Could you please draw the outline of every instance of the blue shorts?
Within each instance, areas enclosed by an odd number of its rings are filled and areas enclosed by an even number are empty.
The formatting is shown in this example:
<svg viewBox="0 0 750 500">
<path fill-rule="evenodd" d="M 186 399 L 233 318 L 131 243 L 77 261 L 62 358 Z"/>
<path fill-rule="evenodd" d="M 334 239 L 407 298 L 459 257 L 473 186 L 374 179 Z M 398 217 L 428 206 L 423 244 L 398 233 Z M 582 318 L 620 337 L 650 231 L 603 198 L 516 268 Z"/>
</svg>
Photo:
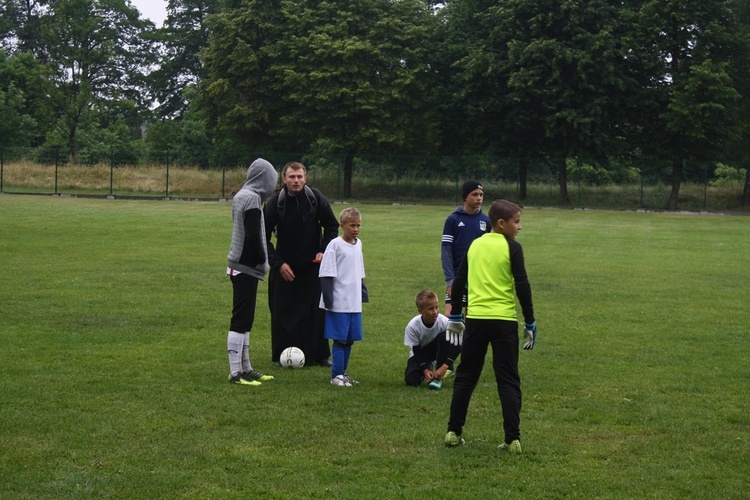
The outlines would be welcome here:
<svg viewBox="0 0 750 500">
<path fill-rule="evenodd" d="M 362 331 L 362 313 L 345 313 L 325 311 L 325 339 L 344 341 L 342 342 L 358 341 L 362 340 L 363 336 Z"/>
</svg>

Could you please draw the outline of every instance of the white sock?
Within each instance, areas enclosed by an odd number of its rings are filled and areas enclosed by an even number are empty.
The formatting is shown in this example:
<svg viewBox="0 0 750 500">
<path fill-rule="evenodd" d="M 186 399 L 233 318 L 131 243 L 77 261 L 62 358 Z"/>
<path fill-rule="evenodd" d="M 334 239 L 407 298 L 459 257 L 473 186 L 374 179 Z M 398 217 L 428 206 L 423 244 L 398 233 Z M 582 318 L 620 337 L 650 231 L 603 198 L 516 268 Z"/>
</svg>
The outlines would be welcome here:
<svg viewBox="0 0 750 500">
<path fill-rule="evenodd" d="M 247 334 L 240 333 L 229 330 L 227 340 L 227 346 L 229 361 L 230 372 L 232 376 L 236 376 L 243 371 L 242 368 L 243 342 Z"/>
<path fill-rule="evenodd" d="M 244 335 L 242 354 L 242 372 L 248 372 L 252 370 L 252 367 L 249 356 L 249 332 Z"/>
</svg>

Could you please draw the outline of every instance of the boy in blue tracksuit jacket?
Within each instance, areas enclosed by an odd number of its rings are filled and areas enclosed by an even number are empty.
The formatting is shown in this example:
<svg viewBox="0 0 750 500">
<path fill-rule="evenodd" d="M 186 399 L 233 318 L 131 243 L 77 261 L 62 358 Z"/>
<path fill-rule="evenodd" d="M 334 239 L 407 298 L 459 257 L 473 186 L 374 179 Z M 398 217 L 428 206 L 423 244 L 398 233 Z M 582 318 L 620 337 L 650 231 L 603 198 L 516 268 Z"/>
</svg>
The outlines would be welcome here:
<svg viewBox="0 0 750 500">
<path fill-rule="evenodd" d="M 457 208 L 447 218 L 445 222 L 442 236 L 441 255 L 442 266 L 446 283 L 445 310 L 445 316 L 451 315 L 451 307 L 450 300 L 453 281 L 463 258 L 471 243 L 477 238 L 490 231 L 489 217 L 481 211 L 484 194 L 484 187 L 479 181 L 471 179 L 464 182 L 462 186 L 462 196 L 465 204 Z"/>
</svg>

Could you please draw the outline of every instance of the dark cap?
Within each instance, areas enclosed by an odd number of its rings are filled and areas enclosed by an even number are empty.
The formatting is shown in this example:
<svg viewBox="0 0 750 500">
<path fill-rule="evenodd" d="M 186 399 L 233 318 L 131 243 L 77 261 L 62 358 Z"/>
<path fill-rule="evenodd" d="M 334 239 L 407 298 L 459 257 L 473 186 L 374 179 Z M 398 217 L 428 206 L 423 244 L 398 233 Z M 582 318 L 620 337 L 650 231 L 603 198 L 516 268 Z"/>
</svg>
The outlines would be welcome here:
<svg viewBox="0 0 750 500">
<path fill-rule="evenodd" d="M 484 191 L 483 185 L 477 180 L 470 179 L 464 182 L 462 186 L 462 200 L 466 200 L 467 196 L 473 191 L 477 189 Z"/>
</svg>

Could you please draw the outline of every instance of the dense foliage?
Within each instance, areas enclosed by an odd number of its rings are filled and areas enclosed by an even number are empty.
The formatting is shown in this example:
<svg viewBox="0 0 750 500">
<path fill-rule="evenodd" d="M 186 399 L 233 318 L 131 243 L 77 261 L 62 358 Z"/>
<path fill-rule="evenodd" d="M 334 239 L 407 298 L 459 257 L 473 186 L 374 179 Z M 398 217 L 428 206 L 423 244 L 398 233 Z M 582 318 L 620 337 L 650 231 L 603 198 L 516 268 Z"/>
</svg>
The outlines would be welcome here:
<svg viewBox="0 0 750 500">
<path fill-rule="evenodd" d="M 572 159 L 593 159 L 606 163 L 625 158 L 662 159 L 671 163 L 672 203 L 676 203 L 686 161 L 744 161 L 750 154 L 750 6 L 742 0 L 642 0 L 626 2 L 607 0 L 446 0 L 169 0 L 166 21 L 160 29 L 141 17 L 128 0 L 1 0 L 0 11 L 0 145 L 59 149 L 72 162 L 99 163 L 111 148 L 128 151 L 133 160 L 166 151 L 205 165 L 218 152 L 281 151 L 314 154 L 334 154 L 344 158 L 345 192 L 349 190 L 355 157 L 363 154 L 450 155 L 485 154 L 509 157 L 554 159 L 562 196 L 567 197 L 567 163 Z M 520 173 L 525 185 L 525 162 Z"/>
</svg>

